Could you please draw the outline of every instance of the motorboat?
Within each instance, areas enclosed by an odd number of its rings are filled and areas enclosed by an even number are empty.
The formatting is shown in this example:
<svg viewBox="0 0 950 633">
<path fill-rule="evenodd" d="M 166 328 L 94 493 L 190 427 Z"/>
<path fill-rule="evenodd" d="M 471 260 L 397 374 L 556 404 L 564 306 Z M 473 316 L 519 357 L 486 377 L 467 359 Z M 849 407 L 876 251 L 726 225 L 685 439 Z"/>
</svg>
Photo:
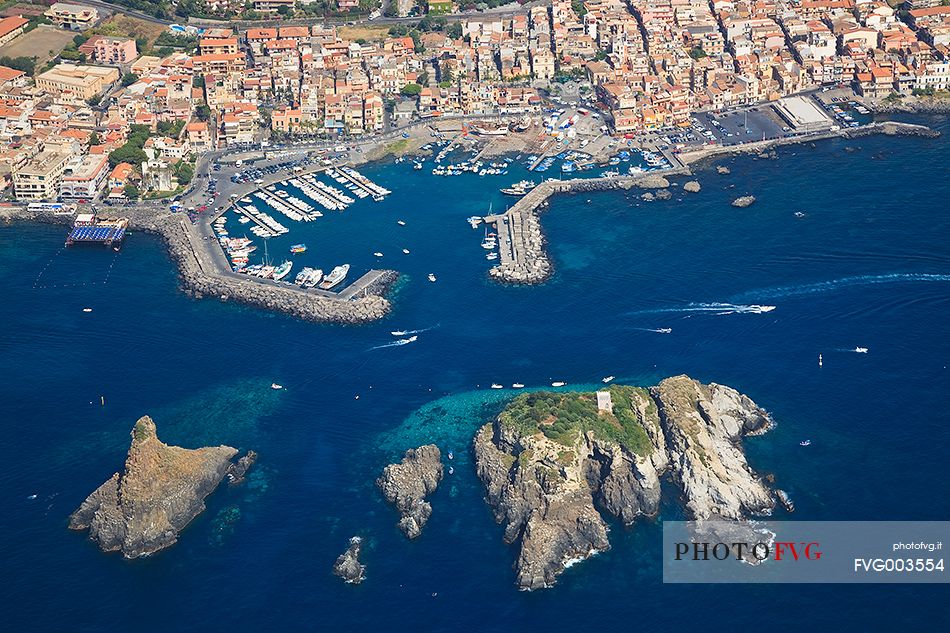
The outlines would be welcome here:
<svg viewBox="0 0 950 633">
<path fill-rule="evenodd" d="M 855 347 L 853 351 L 857 353 L 866 353 L 868 352 L 868 348 L 864 347 Z"/>
<path fill-rule="evenodd" d="M 284 262 L 274 269 L 273 278 L 275 281 L 279 281 L 285 278 L 290 272 L 292 268 L 293 264 L 290 260 Z"/>
<path fill-rule="evenodd" d="M 551 383 L 552 388 L 553 387 L 561 387 L 566 385 L 567 383 L 563 381 L 556 381 Z"/>
<path fill-rule="evenodd" d="M 525 385 L 521 383 L 513 383 L 512 386 L 513 389 L 519 389 L 524 388 Z"/>
<path fill-rule="evenodd" d="M 800 444 L 802 446 L 808 446 L 811 444 L 811 440 L 803 440 L 805 441 L 801 441 Z"/>
<path fill-rule="evenodd" d="M 429 273 L 427 276 L 428 280 L 431 282 L 436 282 L 436 277 L 433 273 Z"/>
<path fill-rule="evenodd" d="M 409 249 L 404 249 L 406 248 L 402 249 L 402 252 L 407 255 L 410 253 Z"/>
<path fill-rule="evenodd" d="M 612 382 L 615 378 L 615 376 L 611 375 L 607 376 L 602 379 L 602 382 L 606 384 Z"/>
<path fill-rule="evenodd" d="M 405 226 L 406 224 L 406 222 L 402 220 L 397 220 L 397 224 L 401 226 Z"/>
<path fill-rule="evenodd" d="M 502 389 L 504 388 L 503 385 L 497 383 L 493 383 L 492 385 L 491 383 L 491 389 Z"/>
<path fill-rule="evenodd" d="M 379 258 L 383 257 L 383 253 L 381 252 L 374 252 L 373 255 L 378 258 Z"/>
<path fill-rule="evenodd" d="M 319 284 L 320 289 L 328 290 L 340 284 L 344 279 L 348 273 L 350 267 L 349 263 L 334 267 Z"/>
<path fill-rule="evenodd" d="M 277 383 L 272 383 L 271 385 L 271 389 L 276 390 L 282 390 L 283 388 L 283 386 Z"/>
</svg>

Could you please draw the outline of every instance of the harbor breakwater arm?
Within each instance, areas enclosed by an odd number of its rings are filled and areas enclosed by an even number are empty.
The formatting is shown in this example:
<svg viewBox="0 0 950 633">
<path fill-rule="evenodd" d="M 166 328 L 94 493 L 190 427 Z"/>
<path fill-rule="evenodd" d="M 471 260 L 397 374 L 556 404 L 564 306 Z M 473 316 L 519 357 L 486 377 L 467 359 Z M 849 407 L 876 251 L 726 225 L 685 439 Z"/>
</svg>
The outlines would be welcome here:
<svg viewBox="0 0 950 633">
<path fill-rule="evenodd" d="M 540 212 L 548 206 L 548 199 L 555 194 L 618 190 L 628 190 L 636 186 L 648 189 L 660 188 L 670 186 L 665 176 L 687 175 L 691 172 L 685 166 L 634 176 L 620 177 L 582 178 L 567 180 L 545 180 L 519 200 L 506 213 L 486 216 L 483 221 L 495 225 L 499 254 L 499 263 L 489 270 L 489 275 L 497 281 L 516 284 L 538 284 L 546 280 L 554 271 L 545 249 L 539 218 Z"/>
<path fill-rule="evenodd" d="M 544 181 L 523 197 L 505 213 L 486 216 L 484 221 L 495 226 L 499 253 L 498 264 L 489 270 L 490 277 L 498 282 L 530 285 L 543 283 L 554 271 L 546 251 L 544 238 L 539 219 L 540 212 L 548 207 L 548 199 L 555 194 L 618 190 L 628 190 L 634 187 L 653 189 L 669 186 L 666 177 L 692 174 L 689 165 L 717 157 L 747 153 L 760 153 L 778 146 L 803 143 L 832 138 L 855 138 L 876 134 L 912 136 L 931 138 L 939 136 L 938 132 L 926 126 L 900 122 L 887 121 L 871 123 L 860 127 L 825 131 L 812 134 L 760 141 L 731 146 L 714 146 L 676 155 L 663 152 L 674 168 L 632 176 Z"/>
<path fill-rule="evenodd" d="M 210 228 L 203 224 L 192 225 L 184 216 L 153 208 L 129 207 L 114 212 L 128 218 L 130 229 L 160 235 L 170 256 L 177 266 L 182 290 L 190 296 L 197 298 L 210 297 L 225 301 L 231 301 L 278 312 L 309 321 L 349 324 L 368 323 L 384 317 L 391 310 L 391 302 L 384 296 L 399 274 L 394 270 L 371 270 L 338 294 L 318 289 L 303 289 L 294 285 L 237 274 L 232 271 Z M 67 225 L 73 219 L 71 215 L 59 216 L 43 211 L 31 211 L 25 206 L 11 206 L 0 209 L 0 223 L 25 222 Z"/>
</svg>

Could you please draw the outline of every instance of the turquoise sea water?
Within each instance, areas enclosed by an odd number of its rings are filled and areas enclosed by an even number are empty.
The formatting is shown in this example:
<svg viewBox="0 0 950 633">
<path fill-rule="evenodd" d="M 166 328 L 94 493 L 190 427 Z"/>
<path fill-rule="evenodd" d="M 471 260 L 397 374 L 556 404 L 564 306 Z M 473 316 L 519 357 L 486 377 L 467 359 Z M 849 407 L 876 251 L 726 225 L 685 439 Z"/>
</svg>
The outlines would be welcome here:
<svg viewBox="0 0 950 633">
<path fill-rule="evenodd" d="M 488 283 L 480 236 L 463 218 L 506 203 L 495 189 L 519 178 L 433 177 L 407 163 L 370 166 L 361 171 L 395 192 L 385 203 L 364 202 L 310 225 L 294 225 L 287 242 L 305 241 L 321 266 L 346 261 L 368 269 L 374 250 L 407 276 L 388 320 L 362 328 L 316 325 L 235 305 L 190 300 L 177 290 L 174 270 L 157 239 L 134 234 L 121 252 L 62 248 L 61 228 L 20 226 L 0 228 L 0 373 L 0 439 L 5 450 L 0 476 L 0 555 L 5 573 L 0 595 L 7 630 L 401 630 L 678 629 L 715 617 L 732 628 L 765 624 L 777 630 L 940 630 L 947 592 L 936 586 L 663 586 L 659 559 L 660 523 L 646 520 L 630 530 L 613 524 L 610 551 L 569 569 L 554 590 L 527 594 L 514 590 L 513 550 L 503 544 L 472 469 L 468 438 L 511 394 L 486 388 L 493 382 L 594 384 L 610 373 L 620 382 L 648 385 L 677 372 L 734 386 L 774 413 L 776 430 L 745 442 L 750 461 L 793 495 L 799 520 L 948 519 L 946 472 L 950 284 L 948 140 L 874 137 L 779 149 L 780 160 L 725 159 L 733 174 L 698 173 L 703 192 L 647 204 L 620 192 L 555 198 L 543 220 L 557 274 L 543 287 L 513 288 Z M 260 452 L 260 463 L 246 487 L 219 490 L 173 548 L 148 559 L 126 562 L 65 529 L 68 513 L 123 464 L 132 424 L 142 414 L 152 415 L 165 442 L 189 446 L 223 443 Z M 407 542 L 372 483 L 385 463 L 406 448 L 429 440 L 456 454 L 455 471 L 432 497 L 434 513 L 420 540 Z M 353 534 L 366 537 L 367 580 L 359 587 L 343 586 L 329 569 Z M 426 329 L 411 346 L 371 349 L 391 341 L 389 330 Z M 728 202 L 748 192 L 759 200 L 744 210 Z M 670 494 L 660 519 L 682 517 Z M 749 312 L 754 303 L 777 306 L 764 315 Z M 928 121 L 950 133 L 946 117 Z"/>
</svg>

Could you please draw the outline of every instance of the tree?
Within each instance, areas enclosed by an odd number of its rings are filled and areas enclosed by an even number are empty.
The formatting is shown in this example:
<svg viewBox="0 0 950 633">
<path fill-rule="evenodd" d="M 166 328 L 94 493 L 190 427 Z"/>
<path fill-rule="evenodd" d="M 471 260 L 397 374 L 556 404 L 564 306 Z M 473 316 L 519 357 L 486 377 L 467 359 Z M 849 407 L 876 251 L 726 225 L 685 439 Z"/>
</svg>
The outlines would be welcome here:
<svg viewBox="0 0 950 633">
<path fill-rule="evenodd" d="M 98 145 L 102 142 L 97 132 L 93 131 L 90 135 L 89 140 L 89 145 L 92 146 Z"/>
<path fill-rule="evenodd" d="M 35 58 L 32 58 L 23 56 L 12 58 L 8 56 L 0 57 L 0 65 L 15 69 L 30 75 L 34 74 L 36 63 Z"/>
<path fill-rule="evenodd" d="M 193 77 L 193 86 L 196 88 L 205 88 L 205 79 L 203 75 L 198 75 Z"/>
<path fill-rule="evenodd" d="M 112 168 L 121 163 L 129 163 L 135 165 L 140 165 L 149 159 L 142 148 L 129 141 L 127 143 L 111 152 L 108 157 L 110 165 Z"/>
<path fill-rule="evenodd" d="M 210 120 L 211 114 L 211 110 L 209 106 L 205 104 L 200 104 L 195 110 L 196 117 L 201 121 L 206 121 Z"/>
<path fill-rule="evenodd" d="M 135 83 L 139 80 L 139 77 L 136 73 L 128 72 L 123 75 L 120 82 L 123 87 L 129 86 Z"/>
<path fill-rule="evenodd" d="M 194 176 L 194 166 L 181 159 L 175 166 L 175 174 L 176 178 L 180 184 L 185 185 L 190 183 Z"/>
<path fill-rule="evenodd" d="M 401 89 L 401 93 L 406 96 L 418 96 L 421 92 L 422 88 L 419 84 L 413 83 L 408 83 Z"/>
<path fill-rule="evenodd" d="M 88 99 L 87 100 L 88 105 L 92 106 L 93 107 L 97 106 L 100 102 L 102 98 L 102 96 L 98 94 L 94 95 Z"/>
<path fill-rule="evenodd" d="M 138 187 L 133 184 L 129 183 L 123 187 L 123 192 L 126 198 L 133 199 L 138 199 L 141 195 Z"/>
<path fill-rule="evenodd" d="M 700 47 L 696 46 L 689 52 L 689 56 L 693 59 L 696 60 L 707 57 L 707 53 Z"/>
<path fill-rule="evenodd" d="M 454 22 L 448 27 L 447 34 L 450 38 L 455 39 L 462 39 L 462 24 L 459 22 Z"/>
</svg>

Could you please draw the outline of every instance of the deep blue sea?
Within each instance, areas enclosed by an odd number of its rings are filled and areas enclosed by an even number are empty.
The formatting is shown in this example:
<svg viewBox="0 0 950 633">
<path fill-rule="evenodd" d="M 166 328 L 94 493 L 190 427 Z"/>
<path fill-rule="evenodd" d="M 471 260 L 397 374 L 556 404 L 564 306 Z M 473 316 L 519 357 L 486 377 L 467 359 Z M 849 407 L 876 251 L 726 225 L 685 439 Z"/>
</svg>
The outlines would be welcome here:
<svg viewBox="0 0 950 633">
<path fill-rule="evenodd" d="M 701 192 L 646 204 L 632 192 L 557 197 L 542 218 L 557 273 L 548 284 L 524 289 L 490 284 L 480 237 L 463 219 L 507 203 L 496 190 L 523 176 L 437 178 L 406 163 L 370 165 L 361 171 L 395 192 L 385 203 L 364 202 L 308 225 L 295 225 L 287 240 L 308 242 L 307 266 L 352 262 L 355 274 L 378 264 L 371 253 L 384 252 L 382 263 L 405 273 L 388 320 L 363 327 L 317 325 L 213 300 L 192 300 L 179 292 L 173 267 L 158 239 L 133 233 L 122 250 L 64 249 L 61 227 L 0 227 L 0 446 L 0 557 L 4 631 L 310 630 L 526 631 L 543 630 L 683 630 L 697 625 L 784 631 L 946 630 L 948 592 L 941 586 L 663 585 L 658 520 L 611 528 L 612 550 L 568 569 L 554 590 L 517 592 L 512 567 L 516 552 L 502 542 L 472 468 L 469 438 L 512 393 L 485 389 L 491 382 L 544 386 L 555 380 L 588 385 L 611 373 L 621 383 L 648 385 L 678 373 L 734 386 L 774 413 L 777 429 L 745 442 L 751 464 L 793 495 L 799 520 L 950 519 L 946 457 L 950 431 L 950 349 L 949 119 L 926 120 L 946 134 L 940 140 L 876 137 L 778 149 L 779 159 L 727 158 L 731 175 L 700 171 Z M 246 486 L 216 491 L 173 549 L 132 562 L 100 552 L 84 534 L 67 531 L 67 516 L 123 463 L 135 419 L 151 414 L 164 442 L 191 447 L 220 443 L 257 451 L 261 458 Z M 431 499 L 435 511 L 421 538 L 409 543 L 372 483 L 382 467 L 404 449 L 430 441 L 456 453 L 455 468 Z M 366 582 L 347 587 L 331 574 L 332 563 L 356 533 L 365 537 Z M 412 345 L 372 349 L 392 341 L 389 330 L 426 329 Z M 750 192 L 759 201 L 744 210 L 731 207 L 730 200 Z M 671 494 L 659 519 L 682 517 Z M 748 312 L 753 303 L 777 306 L 765 315 Z"/>
</svg>

